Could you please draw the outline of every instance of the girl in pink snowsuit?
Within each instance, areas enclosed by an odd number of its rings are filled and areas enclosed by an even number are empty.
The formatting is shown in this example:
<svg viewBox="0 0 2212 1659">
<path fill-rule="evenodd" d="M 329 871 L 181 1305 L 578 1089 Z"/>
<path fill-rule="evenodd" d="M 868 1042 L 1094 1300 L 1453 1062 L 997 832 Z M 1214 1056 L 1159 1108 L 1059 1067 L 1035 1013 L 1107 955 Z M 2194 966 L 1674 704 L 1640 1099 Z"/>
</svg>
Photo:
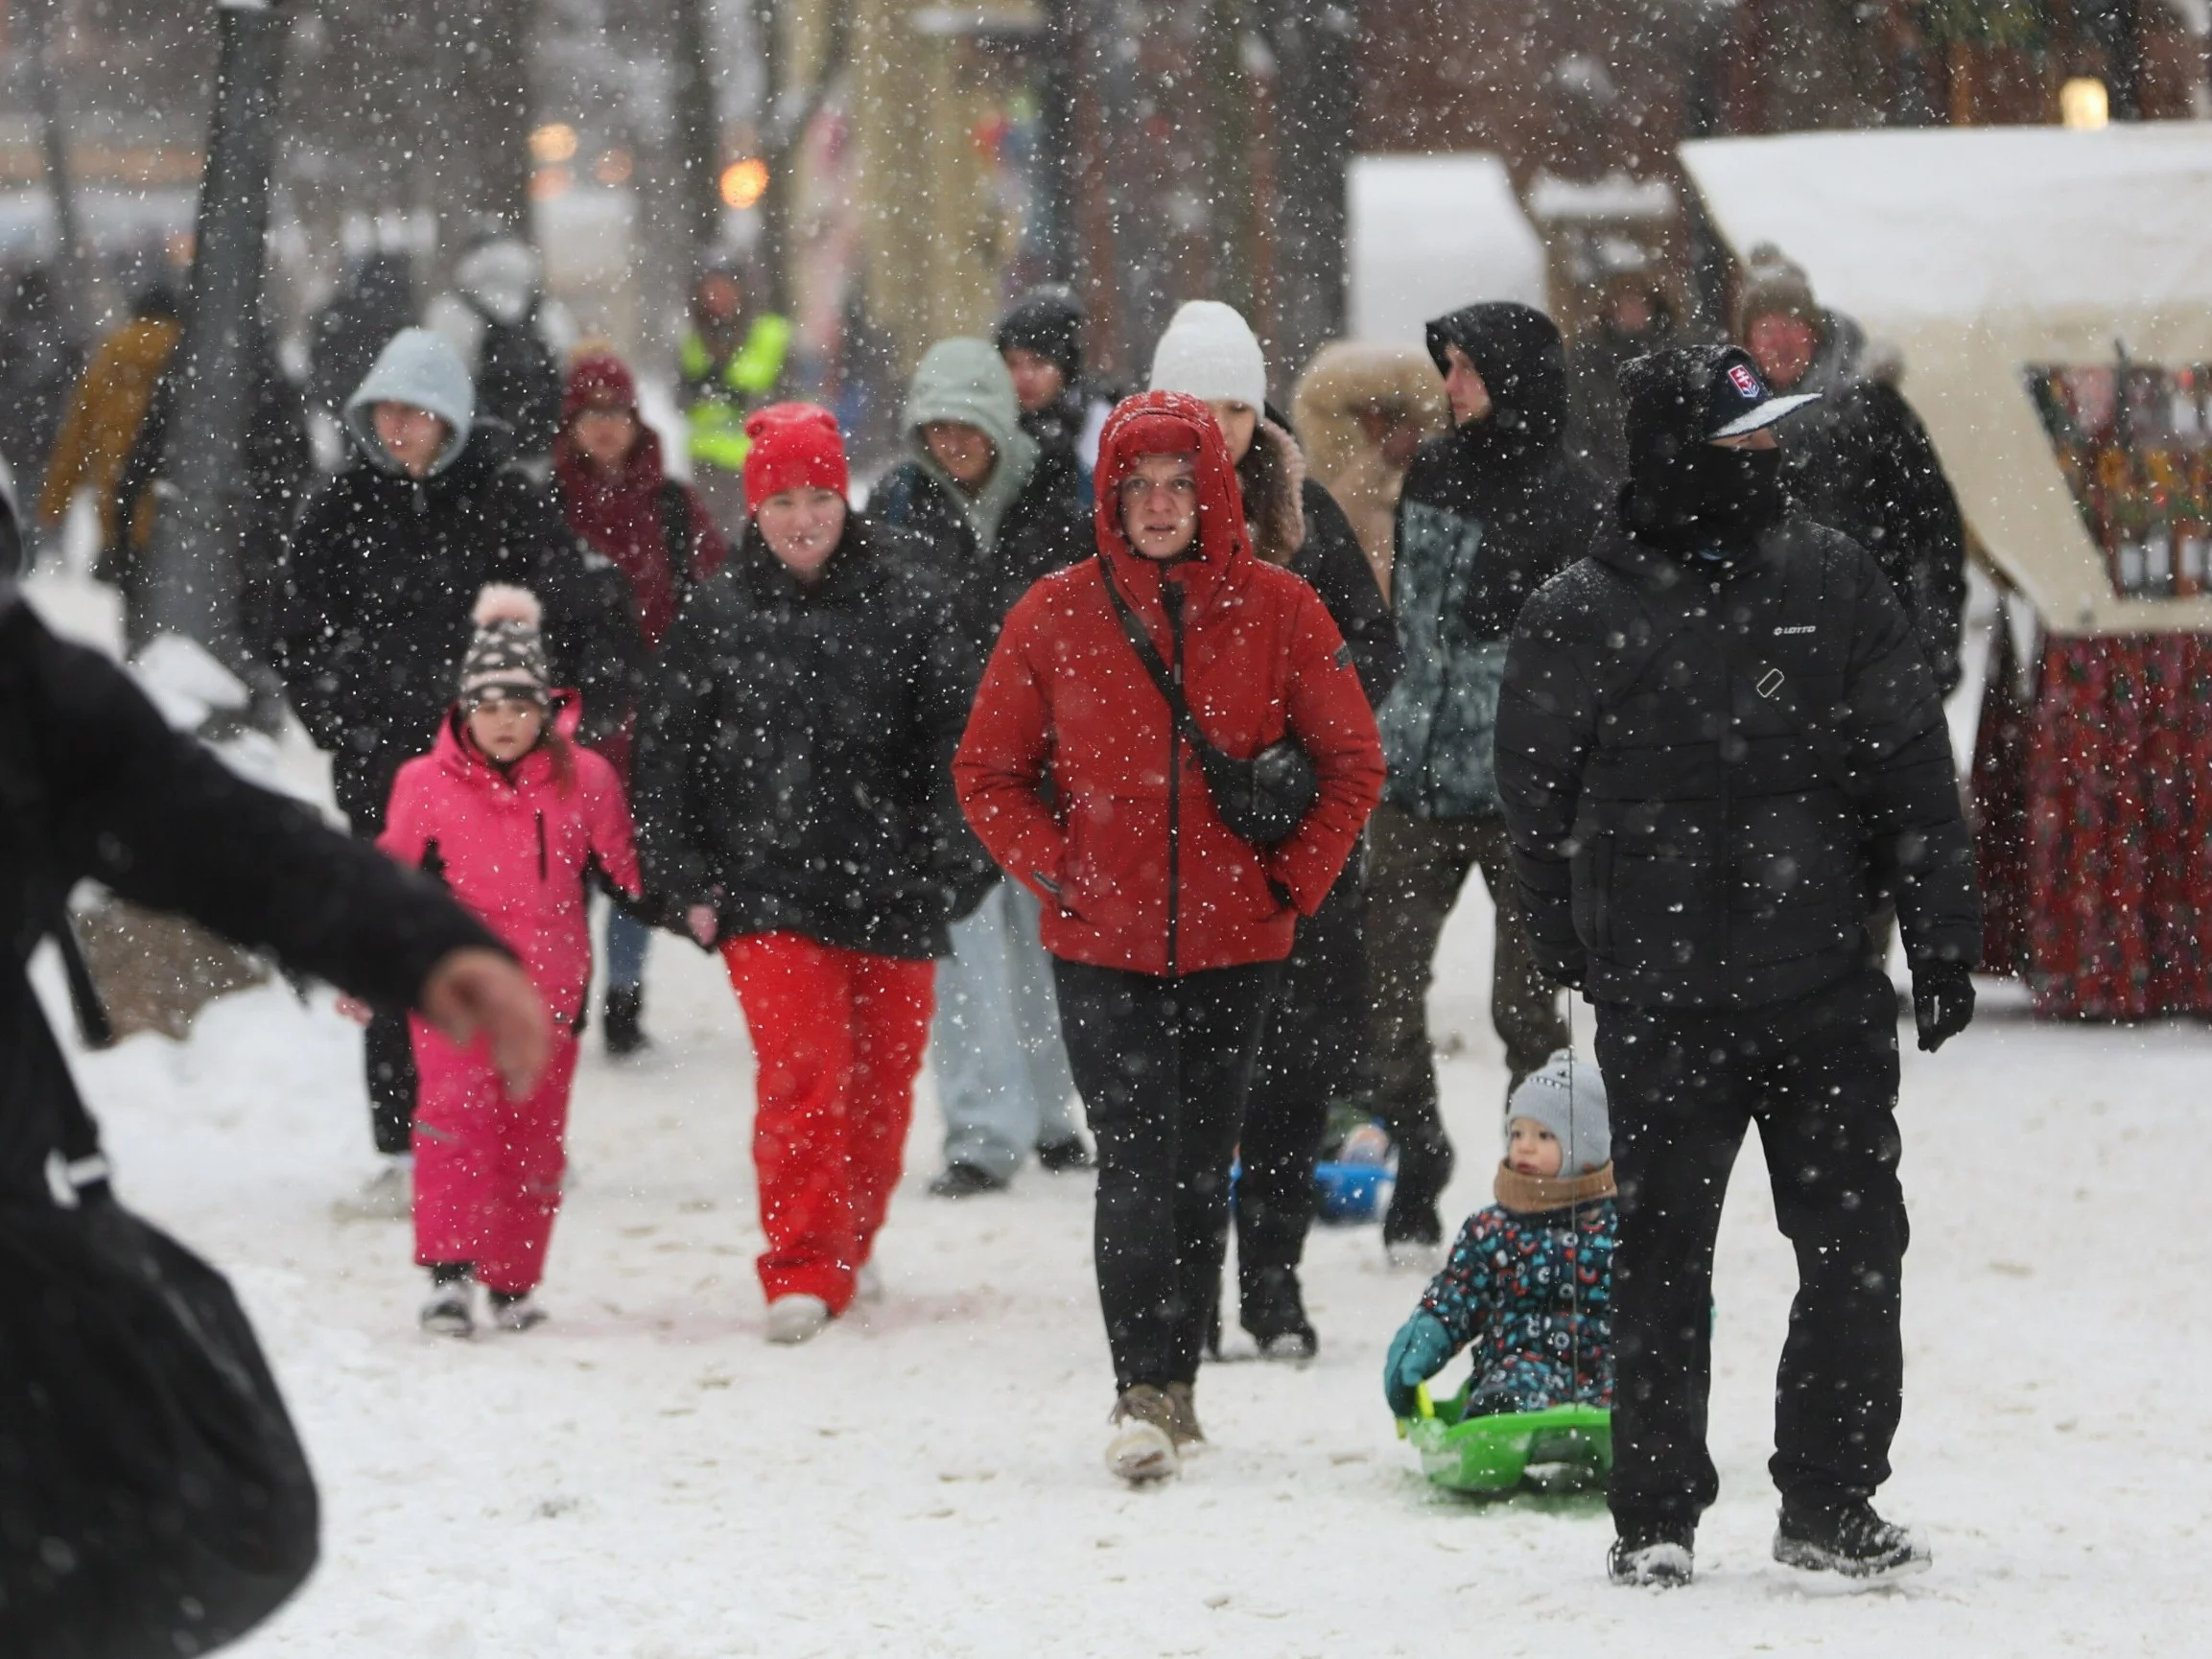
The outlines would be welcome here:
<svg viewBox="0 0 2212 1659">
<path fill-rule="evenodd" d="M 581 711 L 573 692 L 549 690 L 535 598 L 522 589 L 491 587 L 478 599 L 476 636 L 464 662 L 460 701 L 448 713 L 432 753 L 409 761 L 398 773 L 379 846 L 396 860 L 435 875 L 519 956 L 554 1018 L 554 1055 L 537 1090 L 527 1099 L 508 1100 L 485 1052 L 457 1047 L 417 1017 L 411 1031 L 421 1085 L 413 1132 L 415 1259 L 433 1274 L 433 1295 L 420 1315 L 425 1329 L 462 1337 L 472 1332 L 471 1281 L 486 1286 L 497 1325 L 525 1330 L 544 1318 L 532 1298 L 561 1196 L 567 1110 L 592 961 L 585 885 L 592 868 L 634 899 L 640 886 L 630 816 L 618 777 L 606 759 L 572 741 Z"/>
</svg>

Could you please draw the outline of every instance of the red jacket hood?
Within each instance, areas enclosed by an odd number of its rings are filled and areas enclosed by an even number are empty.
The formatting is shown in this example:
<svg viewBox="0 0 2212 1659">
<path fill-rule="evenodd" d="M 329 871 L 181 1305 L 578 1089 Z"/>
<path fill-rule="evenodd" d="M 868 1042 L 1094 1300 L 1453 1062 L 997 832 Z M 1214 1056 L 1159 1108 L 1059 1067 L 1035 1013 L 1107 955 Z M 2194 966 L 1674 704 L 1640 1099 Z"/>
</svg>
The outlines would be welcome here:
<svg viewBox="0 0 2212 1659">
<path fill-rule="evenodd" d="M 450 707 L 432 750 L 441 768 L 459 777 L 489 782 L 500 777 L 499 768 L 465 736 L 465 714 L 458 703 Z M 552 782 L 553 760 L 542 741 L 508 769 L 508 779 L 516 789 Z M 581 700 L 576 691 L 564 689 L 551 692 L 553 730 L 574 744 L 581 723 Z"/>
<path fill-rule="evenodd" d="M 1102 432 L 1095 479 L 1094 525 L 1098 546 L 1108 560 L 1116 582 L 1133 598 L 1155 600 L 1163 572 L 1176 570 L 1193 600 L 1203 600 L 1252 556 L 1239 480 L 1219 426 L 1205 402 L 1179 391 L 1150 391 L 1124 399 L 1114 410 Z M 1200 504 L 1197 554 L 1169 566 L 1140 556 L 1129 545 L 1119 518 L 1119 485 L 1133 473 L 1138 457 L 1150 454 L 1192 455 Z"/>
</svg>

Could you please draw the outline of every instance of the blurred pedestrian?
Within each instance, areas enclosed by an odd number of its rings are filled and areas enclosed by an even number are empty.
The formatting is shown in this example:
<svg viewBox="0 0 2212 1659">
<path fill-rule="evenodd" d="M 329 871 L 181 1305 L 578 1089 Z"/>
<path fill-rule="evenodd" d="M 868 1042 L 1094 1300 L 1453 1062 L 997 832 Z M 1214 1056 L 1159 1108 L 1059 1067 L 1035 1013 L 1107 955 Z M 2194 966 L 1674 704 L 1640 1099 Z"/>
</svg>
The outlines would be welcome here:
<svg viewBox="0 0 2212 1659">
<path fill-rule="evenodd" d="M 418 310 L 411 263 L 404 253 L 377 249 L 361 258 L 341 291 L 316 315 L 310 327 L 308 395 L 312 408 L 336 419 L 342 417 L 344 403 L 394 335 L 414 323 Z"/>
<path fill-rule="evenodd" d="M 514 458 L 540 479 L 547 476 L 553 445 L 558 431 L 565 362 L 577 341 L 576 324 L 564 307 L 546 292 L 544 258 L 529 243 L 514 235 L 496 233 L 479 240 L 456 261 L 453 291 L 435 297 L 425 312 L 424 324 L 454 347 L 476 387 L 479 419 L 503 423 L 510 435 Z"/>
<path fill-rule="evenodd" d="M 1312 915 L 1301 917 L 1259 1048 L 1239 1147 L 1240 1173 L 1235 1209 L 1240 1321 L 1265 1358 L 1305 1359 L 1316 1353 L 1319 1342 L 1304 1305 L 1298 1272 L 1314 1211 L 1313 1172 L 1330 1104 L 1352 1088 L 1367 1019 L 1363 882 L 1355 852 Z M 1307 475 L 1304 455 L 1293 433 L 1267 413 L 1265 360 L 1259 340 L 1241 315 L 1218 302 L 1193 301 L 1180 309 L 1158 345 L 1151 371 L 1151 390 L 1185 392 L 1209 404 L 1235 469 L 1249 544 L 1259 558 L 1302 577 L 1313 588 L 1347 643 L 1370 710 L 1382 701 L 1403 661 L 1389 608 L 1344 515 L 1328 491 Z M 1219 1315 L 1213 1317 L 1209 1342 L 1217 1352 Z"/>
<path fill-rule="evenodd" d="M 1494 904 L 1491 1019 L 1505 1049 L 1510 1089 L 1567 1041 L 1555 993 L 1537 971 L 1523 933 L 1493 765 L 1493 740 L 1508 636 L 1526 596 L 1588 549 L 1603 517 L 1599 480 L 1565 446 L 1568 393 L 1561 338 L 1548 317 L 1516 302 L 1470 305 L 1427 325 L 1428 349 L 1451 407 L 1454 427 L 1420 446 L 1399 501 L 1394 569 L 1395 612 L 1407 665 L 1377 715 L 1391 777 L 1373 827 L 1367 939 L 1372 1005 L 1368 1056 L 1375 1107 L 1399 1148 L 1398 1180 L 1382 1229 L 1386 1250 L 1405 1266 L 1432 1267 L 1444 1240 L 1437 1203 L 1452 1170 L 1452 1151 L 1441 1118 L 1426 1003 L 1440 936 L 1471 873 L 1478 870 Z"/>
<path fill-rule="evenodd" d="M 1874 557 L 1900 601 L 1940 692 L 1947 697 L 1960 682 L 1965 575 L 1965 528 L 1960 509 L 1926 430 L 1896 386 L 1902 369 L 1894 354 L 1869 342 L 1856 321 L 1818 305 L 1806 273 L 1769 244 L 1754 248 L 1741 274 L 1736 338 L 1778 393 L 1819 393 L 1821 401 L 1794 422 L 1783 454 L 1783 486 L 1797 511 L 1854 540 Z"/>
<path fill-rule="evenodd" d="M 94 572 L 100 579 L 115 583 L 127 554 L 117 510 L 117 486 L 163 371 L 182 336 L 179 307 L 176 289 L 163 280 L 141 289 L 131 302 L 130 315 L 100 343 L 77 386 L 54 445 L 37 499 L 37 519 L 47 530 L 59 529 L 80 491 L 90 493 L 98 512 L 101 553 Z"/>
<path fill-rule="evenodd" d="M 788 318 L 758 305 L 758 284 L 735 267 L 718 266 L 701 271 L 693 289 L 688 328 L 677 345 L 692 481 L 725 534 L 736 535 L 750 517 L 742 473 L 748 449 L 747 423 L 751 413 L 775 402 L 784 390 L 795 334 Z"/>
<path fill-rule="evenodd" d="M 1397 505 L 1406 472 L 1421 442 L 1449 427 L 1449 409 L 1429 358 L 1418 350 L 1360 341 L 1336 341 L 1323 347 L 1301 377 L 1293 394 L 1292 413 L 1315 480 L 1327 489 L 1345 513 L 1387 599 L 1389 596 Z"/>
<path fill-rule="evenodd" d="M 1911 957 L 1920 1047 L 1933 1051 L 1970 1020 L 1982 930 L 1972 857 L 1941 699 L 1892 588 L 1864 550 L 1787 503 L 1775 426 L 1816 394 L 1776 395 L 1741 348 L 1676 348 L 1634 362 L 1623 375 L 1631 451 L 1617 527 L 1523 607 L 1510 646 L 1496 736 L 1497 771 L 1531 941 L 1544 973 L 1590 998 L 1610 1105 L 1619 1219 L 1612 1299 L 1618 1363 L 1611 1486 L 1615 1582 L 1677 1584 L 1689 1580 L 1696 1524 L 1718 1491 L 1706 1438 L 1714 1237 L 1745 1128 L 1757 1122 L 1779 1226 L 1796 1249 L 1800 1281 L 1776 1391 L 1777 1559 L 1863 1579 L 1925 1566 L 1926 1545 L 1871 1509 L 1902 1407 L 1899 1280 L 1909 1229 L 1899 1182 L 1897 1015 L 1887 979 L 1866 962 L 1866 930 L 1877 895 L 1894 894 Z"/>
<path fill-rule="evenodd" d="M 1637 269 L 1612 271 L 1601 284 L 1596 317 L 1574 353 L 1571 366 L 1573 436 L 1595 473 L 1610 482 L 1621 478 L 1626 462 L 1625 407 L 1617 381 L 1621 369 L 1631 361 L 1675 342 L 1674 308 L 1659 278 L 1649 270 Z"/>
<path fill-rule="evenodd" d="M 635 379 L 622 360 L 608 352 L 591 352 L 573 362 L 564 392 L 561 432 L 553 448 L 555 496 L 569 527 L 597 554 L 612 562 L 624 579 L 644 651 L 647 679 L 686 594 L 721 566 L 729 549 L 710 512 L 688 486 L 666 476 L 660 437 L 641 419 Z M 651 930 L 619 905 L 608 906 L 602 1035 L 609 1054 L 629 1055 L 648 1044 L 643 1021 L 643 982 Z M 627 781 L 633 733 L 627 725 L 601 737 L 599 747 Z"/>
<path fill-rule="evenodd" d="M 1344 641 L 1309 585 L 1252 554 L 1235 473 L 1217 423 L 1198 399 L 1151 391 L 1121 404 L 1105 431 L 1094 522 L 1099 555 L 1041 581 L 1013 608 L 989 664 L 953 767 L 965 814 L 1000 866 L 1041 900 L 1068 1052 L 1098 1148 L 1096 1267 L 1118 1395 L 1107 1465 L 1131 1483 L 1173 1476 L 1181 1454 L 1203 1440 L 1192 1391 L 1223 1265 L 1229 1225 L 1228 1180 L 1261 1029 L 1299 918 L 1323 905 L 1381 787 L 1382 767 L 1374 723 Z M 1236 765 L 1265 752 L 1264 769 Z"/>
<path fill-rule="evenodd" d="M 1000 317 L 993 339 L 1012 377 L 1024 430 L 1041 441 L 1066 444 L 1082 474 L 1087 506 L 1103 426 L 1113 407 L 1112 400 L 1093 386 L 1087 374 L 1083 339 L 1089 315 L 1072 289 L 1051 283 L 1028 290 Z"/>
<path fill-rule="evenodd" d="M 758 1263 L 773 1343 L 805 1343 L 880 1285 L 874 1249 L 896 1186 L 930 1015 L 934 960 L 947 954 L 947 921 L 974 905 L 990 874 L 959 826 L 948 765 L 971 699 L 975 676 L 950 603 L 904 538 L 850 511 L 848 463 L 834 417 L 815 406 L 785 404 L 752 417 L 744 475 L 754 512 L 729 562 L 690 595 L 666 643 L 655 694 L 639 732 L 634 772 L 646 882 L 681 910 L 700 945 L 719 950 L 743 1011 L 758 1063 L 754 1153 L 766 1247 Z"/>
<path fill-rule="evenodd" d="M 399 768 L 378 846 L 404 866 L 428 870 L 519 956 L 553 1017 L 552 1055 L 534 1090 L 508 1097 L 487 1053 L 459 1045 L 419 1016 L 410 1027 L 421 1095 L 413 1123 L 415 1258 L 433 1287 L 418 1319 L 426 1331 L 463 1338 L 475 1331 L 474 1286 L 485 1288 L 493 1325 L 510 1333 L 531 1329 L 547 1317 L 535 1298 L 563 1187 L 565 1128 L 591 969 L 586 883 L 593 876 L 634 900 L 638 896 L 638 868 L 627 804 L 611 764 L 576 742 L 579 712 L 573 693 L 553 689 L 537 599 L 525 589 L 485 587 L 471 613 L 475 630 L 460 666 L 458 700 L 439 725 L 432 750 Z"/>
<path fill-rule="evenodd" d="M 13 274 L 0 317 L 0 456 L 12 475 L 18 500 L 36 500 L 41 492 L 45 474 L 66 409 L 82 368 L 83 351 L 68 337 L 51 269 L 34 265 Z"/>
<path fill-rule="evenodd" d="M 931 346 L 913 376 L 904 413 L 910 456 L 886 476 L 870 498 L 869 518 L 927 543 L 930 569 L 955 597 L 963 648 L 978 677 L 1007 612 L 1037 579 L 1089 555 L 1094 547 L 1074 456 L 1060 438 L 1038 440 L 1023 430 L 1010 373 L 987 340 L 953 338 Z M 939 1197 L 963 1198 L 1001 1190 L 1032 1153 L 1047 1172 L 1088 1167 L 1091 1155 L 1083 1142 L 1034 898 L 1015 884 L 995 879 L 974 913 L 953 919 L 950 957 L 939 966 L 930 1054 L 946 1128 L 945 1167 L 930 1187 Z"/>
<path fill-rule="evenodd" d="M 547 493 L 514 465 L 506 430 L 475 423 L 473 384 L 454 348 L 426 329 L 408 329 L 392 339 L 347 402 L 345 415 L 358 457 L 309 500 L 288 548 L 286 625 L 279 651 L 291 697 L 314 742 L 331 755 L 335 800 L 360 836 L 379 835 L 397 769 L 432 740 L 450 703 L 476 595 L 494 581 L 529 588 L 543 604 L 548 647 L 559 683 L 582 689 L 584 740 L 596 741 L 623 726 L 640 652 L 628 604 L 594 573 Z M 375 1145 L 386 1159 L 358 1213 L 405 1217 L 415 1081 L 405 1023 L 384 1017 L 369 1027 L 365 1057 Z"/>
</svg>

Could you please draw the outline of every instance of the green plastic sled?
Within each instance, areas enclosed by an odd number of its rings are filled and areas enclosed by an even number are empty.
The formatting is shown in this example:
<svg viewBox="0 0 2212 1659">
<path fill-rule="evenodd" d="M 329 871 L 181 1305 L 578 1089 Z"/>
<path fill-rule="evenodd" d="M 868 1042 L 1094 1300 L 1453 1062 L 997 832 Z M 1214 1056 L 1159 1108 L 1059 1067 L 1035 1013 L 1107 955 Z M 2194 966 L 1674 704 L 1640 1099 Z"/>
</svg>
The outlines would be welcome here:
<svg viewBox="0 0 2212 1659">
<path fill-rule="evenodd" d="M 1612 1466 L 1612 1417 L 1610 1410 L 1583 1405 L 1564 1405 L 1531 1413 L 1463 1416 L 1471 1383 L 1440 1406 L 1433 1402 L 1424 1384 L 1417 1391 L 1418 1416 L 1399 1421 L 1399 1435 L 1413 1445 L 1427 1480 L 1447 1489 L 1490 1494 L 1506 1493 L 1519 1488 L 1532 1466 L 1563 1466 L 1588 1477 L 1602 1478 Z"/>
</svg>

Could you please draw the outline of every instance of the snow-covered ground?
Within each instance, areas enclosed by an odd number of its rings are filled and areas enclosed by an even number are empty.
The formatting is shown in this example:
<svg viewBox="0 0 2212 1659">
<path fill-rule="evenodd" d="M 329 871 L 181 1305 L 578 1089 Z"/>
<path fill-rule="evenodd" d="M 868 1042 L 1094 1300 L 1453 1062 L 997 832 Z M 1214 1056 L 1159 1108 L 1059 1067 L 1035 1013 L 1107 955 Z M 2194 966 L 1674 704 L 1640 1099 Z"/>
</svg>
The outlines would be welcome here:
<svg viewBox="0 0 2212 1659">
<path fill-rule="evenodd" d="M 555 1322 L 527 1335 L 462 1344 L 418 1335 L 407 1227 L 332 1219 L 370 1165 L 353 1027 L 275 987 L 209 1009 L 189 1047 L 142 1037 L 80 1064 L 130 1202 L 228 1268 L 255 1314 L 324 1481 L 324 1564 L 303 1594 L 241 1653 L 259 1659 L 727 1659 L 736 1655 L 1436 1655 L 1447 1653 L 2171 1654 L 2198 1650 L 2212 1546 L 2212 1434 L 2194 1396 L 2212 1361 L 2198 1290 L 2212 1273 L 2203 1194 L 2212 1190 L 2211 1045 L 2200 1026 L 2081 1030 L 2032 1024 L 2018 992 L 1984 983 L 1984 1019 L 1937 1058 L 1907 1051 L 1903 1116 L 1916 1234 L 1907 1273 L 1908 1400 L 1885 1507 L 1932 1533 L 1936 1570 L 1889 1591 L 1822 1595 L 1769 1560 L 1771 1386 L 1793 1274 L 1753 1157 L 1743 1163 L 1722 1235 L 1712 1438 L 1724 1493 L 1701 1532 L 1697 1587 L 1669 1597 L 1609 1588 L 1601 1567 L 1609 1528 L 1596 1499 L 1474 1505 L 1425 1485 L 1379 1403 L 1380 1353 L 1421 1285 L 1384 1271 L 1374 1228 L 1317 1232 L 1306 1277 L 1323 1353 L 1307 1367 L 1224 1364 L 1204 1374 L 1198 1402 L 1215 1447 L 1165 1490 L 1126 1491 L 1100 1465 L 1111 1383 L 1089 1267 L 1089 1178 L 1024 1175 L 1011 1194 L 954 1205 L 926 1196 L 940 1128 L 927 1089 L 882 1251 L 890 1297 L 797 1351 L 764 1343 L 749 1142 L 751 1058 L 734 1002 L 704 956 L 663 941 L 651 970 L 652 1055 L 619 1066 L 591 1047 L 576 1094 L 573 1193 L 556 1236 L 545 1297 Z M 1452 1212 L 1485 1203 L 1503 1063 L 1487 1020 L 1489 907 L 1477 898 L 1453 922 L 1435 996 L 1448 1119 L 1463 1155 Z"/>
</svg>

